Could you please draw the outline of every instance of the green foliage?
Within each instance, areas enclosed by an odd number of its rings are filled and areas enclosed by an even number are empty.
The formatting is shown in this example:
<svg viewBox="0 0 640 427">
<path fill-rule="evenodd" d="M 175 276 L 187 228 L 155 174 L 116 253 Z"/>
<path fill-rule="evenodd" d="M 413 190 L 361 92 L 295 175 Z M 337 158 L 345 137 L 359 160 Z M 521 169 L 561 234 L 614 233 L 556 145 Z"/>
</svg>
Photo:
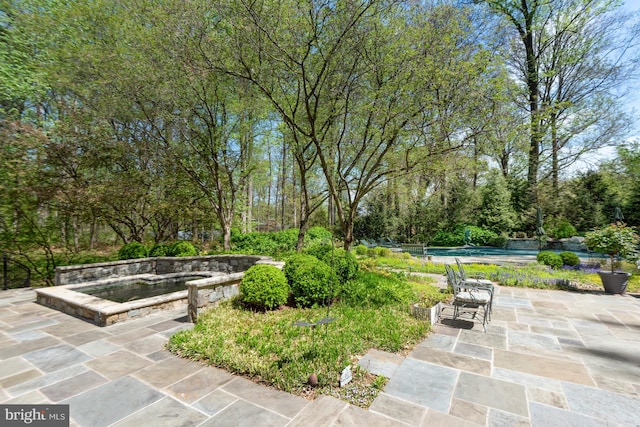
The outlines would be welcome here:
<svg viewBox="0 0 640 427">
<path fill-rule="evenodd" d="M 560 255 L 554 252 L 548 251 L 542 251 L 538 253 L 536 258 L 539 263 L 549 266 L 555 269 L 561 268 L 563 264 L 563 260 Z"/>
<path fill-rule="evenodd" d="M 231 236 L 231 244 L 235 251 L 239 252 L 252 254 L 277 255 L 289 251 L 294 251 L 296 248 L 299 229 L 294 228 L 276 232 L 261 232 L 241 233 L 237 230 L 233 230 Z"/>
<path fill-rule="evenodd" d="M 339 280 L 343 283 L 355 277 L 358 271 L 358 263 L 355 257 L 352 253 L 348 252 L 341 248 L 333 248 L 329 245 L 317 245 L 305 250 L 306 253 L 314 256 L 332 267 Z"/>
<path fill-rule="evenodd" d="M 511 232 L 517 226 L 517 216 L 511 201 L 511 194 L 506 180 L 500 171 L 494 169 L 488 173 L 487 182 L 481 190 L 482 198 L 481 209 L 479 215 L 479 224 L 485 228 L 498 234 Z"/>
<path fill-rule="evenodd" d="M 358 244 L 354 249 L 355 253 L 358 255 L 362 256 L 366 256 L 368 253 L 368 249 L 365 245 L 361 244 Z"/>
<path fill-rule="evenodd" d="M 316 305 L 325 305 L 337 294 L 336 284 L 332 283 L 331 272 L 329 265 L 313 256 L 306 254 L 295 254 L 286 259 L 284 273 L 288 280 L 295 304 L 300 307 L 310 307 Z"/>
<path fill-rule="evenodd" d="M 170 247 L 168 244 L 162 243 L 158 243 L 153 246 L 149 252 L 149 257 L 161 257 L 168 256 Z"/>
<path fill-rule="evenodd" d="M 589 170 L 567 183 L 570 196 L 564 209 L 564 213 L 567 220 L 579 230 L 587 230 L 607 224 L 610 220 L 615 207 L 616 191 L 613 180 L 606 172 Z"/>
<path fill-rule="evenodd" d="M 407 304 L 411 302 L 414 296 L 411 286 L 407 282 L 407 280 L 397 275 L 384 275 L 377 272 L 365 271 L 361 271 L 354 280 L 351 281 L 341 288 L 339 296 L 342 301 L 350 306 L 369 307 L 380 307 L 391 304 L 403 303 Z"/>
<path fill-rule="evenodd" d="M 391 256 L 393 252 L 392 252 L 390 248 L 380 247 L 377 247 L 373 248 L 368 248 L 367 254 L 371 257 L 387 257 Z"/>
<path fill-rule="evenodd" d="M 503 247 L 506 242 L 506 237 L 500 235 L 490 230 L 475 226 L 470 226 L 462 224 L 456 226 L 453 232 L 442 231 L 438 231 L 435 235 L 432 242 L 433 246 L 463 246 L 465 243 L 465 230 L 468 230 L 471 243 L 477 246 L 494 246 Z"/>
<path fill-rule="evenodd" d="M 315 226 L 311 227 L 306 231 L 304 241 L 306 246 L 312 246 L 317 244 L 321 244 L 328 241 L 330 242 L 333 237 L 331 232 L 323 227 Z"/>
<path fill-rule="evenodd" d="M 612 272 L 614 271 L 614 258 L 618 256 L 622 258 L 631 260 L 637 258 L 637 246 L 640 240 L 634 229 L 622 223 L 618 224 L 614 223 L 606 227 L 596 229 L 590 232 L 586 233 L 584 243 L 590 249 L 610 256 Z"/>
<path fill-rule="evenodd" d="M 138 242 L 131 242 L 124 245 L 119 249 L 118 254 L 118 259 L 121 260 L 142 258 L 146 258 L 149 253 L 148 247 L 143 244 Z"/>
<path fill-rule="evenodd" d="M 464 245 L 464 234 L 439 230 L 434 236 L 431 242 L 432 245 L 437 246 L 451 247 Z"/>
<path fill-rule="evenodd" d="M 572 266 L 576 266 L 580 264 L 580 261 L 579 256 L 572 252 L 567 251 L 563 252 L 562 252 L 558 255 L 562 258 L 563 265 Z"/>
<path fill-rule="evenodd" d="M 275 266 L 258 264 L 251 267 L 246 271 L 240 285 L 240 294 L 243 302 L 254 306 L 260 309 L 271 309 L 276 308 L 286 303 L 288 299 L 290 288 L 284 273 Z"/>
<path fill-rule="evenodd" d="M 187 241 L 177 241 L 168 247 L 167 255 L 174 257 L 181 257 L 196 256 L 200 253 L 198 251 L 192 243 Z"/>
<path fill-rule="evenodd" d="M 577 235 L 577 231 L 575 227 L 570 223 L 566 220 L 561 220 L 557 225 L 549 230 L 549 235 L 553 237 L 558 239 L 567 238 Z"/>
</svg>

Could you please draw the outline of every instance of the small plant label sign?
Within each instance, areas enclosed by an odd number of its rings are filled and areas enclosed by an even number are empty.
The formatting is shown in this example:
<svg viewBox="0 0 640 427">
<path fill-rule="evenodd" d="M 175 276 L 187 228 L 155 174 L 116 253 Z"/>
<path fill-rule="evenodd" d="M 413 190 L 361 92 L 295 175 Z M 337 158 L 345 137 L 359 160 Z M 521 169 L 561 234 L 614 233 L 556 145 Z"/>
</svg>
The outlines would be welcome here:
<svg viewBox="0 0 640 427">
<path fill-rule="evenodd" d="M 352 367 L 348 366 L 341 372 L 340 379 L 340 387 L 343 387 L 347 385 L 352 379 L 352 373 L 351 368 Z"/>
</svg>

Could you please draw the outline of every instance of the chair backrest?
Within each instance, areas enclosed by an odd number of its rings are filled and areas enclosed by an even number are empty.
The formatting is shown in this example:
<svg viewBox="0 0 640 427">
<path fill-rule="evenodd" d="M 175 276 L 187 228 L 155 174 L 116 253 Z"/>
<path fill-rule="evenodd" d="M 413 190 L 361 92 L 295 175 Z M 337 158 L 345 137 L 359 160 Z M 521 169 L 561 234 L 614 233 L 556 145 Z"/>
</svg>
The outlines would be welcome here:
<svg viewBox="0 0 640 427">
<path fill-rule="evenodd" d="M 453 290 L 454 294 L 460 292 L 460 277 L 456 271 L 449 265 L 445 263 L 445 267 L 447 275 L 447 280 L 449 285 Z"/>
<path fill-rule="evenodd" d="M 467 279 L 466 273 L 465 272 L 462 263 L 459 258 L 455 258 L 458 269 L 459 274 L 462 281 L 466 281 Z"/>
</svg>

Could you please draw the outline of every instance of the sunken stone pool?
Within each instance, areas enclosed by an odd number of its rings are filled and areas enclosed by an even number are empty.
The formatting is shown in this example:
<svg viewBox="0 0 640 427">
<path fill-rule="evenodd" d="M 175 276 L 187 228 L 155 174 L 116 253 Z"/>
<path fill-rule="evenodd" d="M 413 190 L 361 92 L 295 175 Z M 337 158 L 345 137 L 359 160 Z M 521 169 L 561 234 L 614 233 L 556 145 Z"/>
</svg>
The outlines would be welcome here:
<svg viewBox="0 0 640 427">
<path fill-rule="evenodd" d="M 225 283 L 224 277 L 238 275 L 256 263 L 269 262 L 270 257 L 241 255 L 220 255 L 218 256 L 188 257 L 175 258 L 163 257 L 119 261 L 115 262 L 63 267 L 56 268 L 55 286 L 35 290 L 38 303 L 103 326 L 145 316 L 157 311 L 184 308 L 187 315 L 189 283 L 206 286 L 209 281 L 214 287 L 219 283 Z M 225 291 L 216 293 L 218 299 L 225 299 L 237 294 L 237 279 L 232 287 L 225 287 Z"/>
</svg>

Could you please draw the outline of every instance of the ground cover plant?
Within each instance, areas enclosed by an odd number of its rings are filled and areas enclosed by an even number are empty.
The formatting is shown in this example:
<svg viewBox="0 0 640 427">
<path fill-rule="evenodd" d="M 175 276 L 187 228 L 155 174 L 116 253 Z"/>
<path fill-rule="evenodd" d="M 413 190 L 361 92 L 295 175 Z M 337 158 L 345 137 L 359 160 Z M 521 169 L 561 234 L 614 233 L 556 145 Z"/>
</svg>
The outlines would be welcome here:
<svg viewBox="0 0 640 427">
<path fill-rule="evenodd" d="M 525 265 L 505 263 L 501 265 L 487 264 L 465 264 L 465 272 L 471 277 L 490 279 L 503 286 L 509 286 L 552 289 L 582 288 L 593 289 L 603 289 L 597 272 L 602 267 L 596 260 L 593 263 L 570 266 L 566 265 L 555 268 L 533 262 Z M 368 257 L 360 260 L 362 265 L 367 265 L 373 268 L 385 268 L 396 271 L 417 272 L 439 274 L 445 274 L 443 265 L 415 258 L 407 258 L 401 254 L 393 254 L 388 257 Z M 627 289 L 628 292 L 640 292 L 640 275 L 635 274 L 630 277 Z M 631 263 L 621 263 L 622 270 L 632 272 L 638 269 Z"/>
<path fill-rule="evenodd" d="M 372 348 L 393 352 L 406 352 L 426 336 L 430 328 L 429 323 L 414 318 L 410 315 L 409 306 L 417 298 L 416 287 L 428 288 L 428 283 L 410 283 L 404 275 L 364 270 L 348 283 L 341 286 L 335 303 L 329 307 L 317 306 L 309 308 L 283 307 L 277 310 L 263 311 L 249 309 L 238 299 L 226 303 L 199 316 L 197 325 L 191 330 L 179 332 L 171 337 L 167 347 L 176 354 L 205 362 L 271 385 L 281 390 L 302 395 L 330 394 L 362 407 L 368 407 L 386 381 L 382 378 L 377 378 L 356 367 L 358 358 Z M 349 365 L 354 369 L 354 379 L 347 388 L 339 389 L 338 379 L 341 371 Z M 336 319 L 328 324 L 314 327 L 295 326 L 298 321 L 313 323 L 327 317 Z M 318 386 L 314 389 L 306 383 L 313 372 L 318 376 Z"/>
</svg>

